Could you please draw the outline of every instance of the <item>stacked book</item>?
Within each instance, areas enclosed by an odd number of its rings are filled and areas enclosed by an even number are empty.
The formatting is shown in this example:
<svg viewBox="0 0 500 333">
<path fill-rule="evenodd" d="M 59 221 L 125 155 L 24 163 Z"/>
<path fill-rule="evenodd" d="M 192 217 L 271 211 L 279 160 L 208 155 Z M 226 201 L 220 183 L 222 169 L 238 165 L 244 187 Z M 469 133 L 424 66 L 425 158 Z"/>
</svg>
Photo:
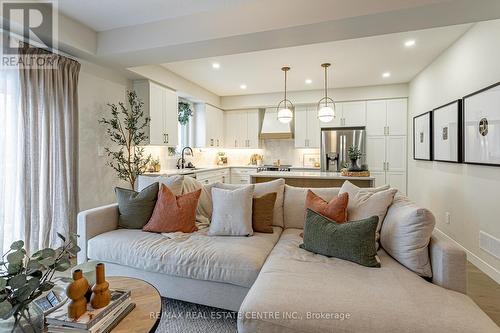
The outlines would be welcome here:
<svg viewBox="0 0 500 333">
<path fill-rule="evenodd" d="M 93 309 L 89 303 L 88 303 L 86 312 L 76 320 L 69 319 L 67 316 L 67 304 L 63 306 L 51 313 L 45 318 L 48 325 L 48 333 L 108 333 L 129 313 L 134 309 L 135 305 L 131 300 L 130 295 L 130 291 L 118 290 L 111 290 L 111 301 L 106 307 L 98 309 Z"/>
</svg>

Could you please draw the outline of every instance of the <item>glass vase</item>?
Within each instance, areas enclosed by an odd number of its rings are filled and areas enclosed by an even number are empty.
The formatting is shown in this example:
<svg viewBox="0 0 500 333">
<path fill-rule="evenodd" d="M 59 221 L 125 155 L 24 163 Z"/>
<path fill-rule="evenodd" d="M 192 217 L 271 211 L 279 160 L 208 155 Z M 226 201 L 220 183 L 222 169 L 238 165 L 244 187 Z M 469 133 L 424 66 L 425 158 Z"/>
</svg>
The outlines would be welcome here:
<svg viewBox="0 0 500 333">
<path fill-rule="evenodd" d="M 32 303 L 27 306 L 27 308 L 16 316 L 12 316 L 5 320 L 0 319 L 0 333 L 40 333 L 44 331 L 44 318 L 43 311 L 39 307 Z"/>
</svg>

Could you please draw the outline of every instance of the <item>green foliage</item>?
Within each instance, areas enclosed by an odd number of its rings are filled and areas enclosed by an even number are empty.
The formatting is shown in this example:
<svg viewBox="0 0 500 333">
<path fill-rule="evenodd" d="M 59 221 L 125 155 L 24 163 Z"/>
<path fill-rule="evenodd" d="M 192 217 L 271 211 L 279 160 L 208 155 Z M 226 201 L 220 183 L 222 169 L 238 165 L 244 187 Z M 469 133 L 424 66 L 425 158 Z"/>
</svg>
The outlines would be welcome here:
<svg viewBox="0 0 500 333">
<path fill-rule="evenodd" d="M 98 122 L 105 126 L 108 136 L 112 142 L 119 147 L 114 149 L 106 147 L 105 150 L 110 160 L 107 164 L 115 170 L 119 179 L 129 182 L 133 190 L 137 176 L 145 173 L 152 156 L 144 157 L 144 148 L 139 146 L 146 142 L 148 138 L 145 132 L 145 128 L 149 125 L 150 121 L 149 117 L 144 117 L 143 107 L 144 103 L 139 99 L 135 91 L 127 91 L 129 109 L 121 101 L 118 105 L 112 104 L 108 104 L 111 115 L 110 119 L 103 118 Z"/>
<path fill-rule="evenodd" d="M 189 117 L 193 116 L 193 112 L 189 103 L 183 102 L 179 102 L 178 105 L 178 122 L 182 125 L 186 125 L 189 121 Z"/>
<path fill-rule="evenodd" d="M 351 160 L 358 160 L 363 154 L 360 149 L 356 146 L 350 146 L 348 150 L 348 155 Z"/>
<path fill-rule="evenodd" d="M 80 250 L 77 244 L 77 235 L 71 235 L 68 240 L 60 234 L 58 234 L 59 238 L 63 241 L 63 245 L 56 249 L 46 248 L 36 252 L 30 257 L 26 254 L 23 241 L 17 241 L 12 244 L 9 251 L 3 255 L 0 264 L 0 319 L 7 319 L 14 316 L 17 323 L 19 318 L 26 315 L 29 304 L 44 292 L 51 290 L 54 286 L 52 279 L 55 271 L 64 271 L 70 268 L 70 257 L 75 255 Z"/>
</svg>

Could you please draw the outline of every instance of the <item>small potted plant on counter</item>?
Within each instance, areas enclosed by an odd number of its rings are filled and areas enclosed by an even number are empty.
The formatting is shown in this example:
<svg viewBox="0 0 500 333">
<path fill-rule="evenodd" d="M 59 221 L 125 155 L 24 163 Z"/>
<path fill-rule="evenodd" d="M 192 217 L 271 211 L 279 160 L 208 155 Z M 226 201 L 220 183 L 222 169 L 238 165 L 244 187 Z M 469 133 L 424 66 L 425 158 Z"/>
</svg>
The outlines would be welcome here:
<svg viewBox="0 0 500 333">
<path fill-rule="evenodd" d="M 362 169 L 359 163 L 360 158 L 364 155 L 363 154 L 360 149 L 356 146 L 350 146 L 348 150 L 348 154 L 350 161 L 351 159 L 351 164 L 349 170 L 350 171 L 361 171 Z"/>
</svg>

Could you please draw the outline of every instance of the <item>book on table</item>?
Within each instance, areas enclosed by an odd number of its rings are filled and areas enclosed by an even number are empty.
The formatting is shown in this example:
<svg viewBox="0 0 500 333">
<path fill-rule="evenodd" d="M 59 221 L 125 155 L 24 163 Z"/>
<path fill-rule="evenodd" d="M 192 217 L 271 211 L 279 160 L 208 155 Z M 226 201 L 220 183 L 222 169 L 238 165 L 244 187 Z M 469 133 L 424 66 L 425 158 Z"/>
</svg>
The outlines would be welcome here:
<svg viewBox="0 0 500 333">
<path fill-rule="evenodd" d="M 46 318 L 49 330 L 49 332 L 97 332 L 101 332 L 123 313 L 127 311 L 129 312 L 136 306 L 131 302 L 130 291 L 120 290 L 111 290 L 111 301 L 106 307 L 99 309 L 93 309 L 89 302 L 87 306 L 87 312 L 75 320 L 71 319 L 67 317 L 67 310 L 68 304 L 66 304 L 52 313 L 49 314 Z"/>
</svg>

